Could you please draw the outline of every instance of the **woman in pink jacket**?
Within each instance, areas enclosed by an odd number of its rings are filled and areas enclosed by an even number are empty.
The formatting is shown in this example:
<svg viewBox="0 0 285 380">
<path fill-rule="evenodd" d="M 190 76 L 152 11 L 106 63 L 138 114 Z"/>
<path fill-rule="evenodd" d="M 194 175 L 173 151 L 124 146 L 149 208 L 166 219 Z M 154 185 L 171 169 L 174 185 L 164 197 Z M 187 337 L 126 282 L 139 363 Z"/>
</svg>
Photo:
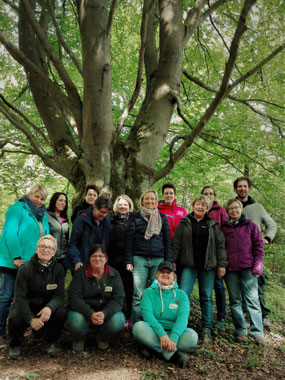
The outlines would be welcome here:
<svg viewBox="0 0 285 380">
<path fill-rule="evenodd" d="M 242 212 L 243 207 L 241 202 L 236 199 L 232 199 L 227 202 L 226 208 L 230 218 L 223 224 L 221 228 L 225 236 L 228 264 L 225 279 L 228 288 L 232 317 L 235 328 L 236 340 L 243 343 L 247 334 L 247 329 L 242 308 L 242 299 L 244 299 L 250 320 L 250 334 L 255 340 L 255 344 L 264 345 L 263 332 L 262 315 L 258 295 L 258 284 L 257 277 L 263 273 L 263 259 L 264 253 L 263 240 L 257 225 L 245 216 Z"/>
<path fill-rule="evenodd" d="M 171 240 L 175 230 L 181 218 L 187 215 L 186 210 L 182 207 L 177 206 L 176 199 L 176 189 L 174 185 L 170 183 L 167 183 L 162 186 L 162 190 L 163 200 L 160 200 L 158 206 L 158 210 L 162 213 L 166 215 L 167 219 L 170 228 Z"/>
</svg>

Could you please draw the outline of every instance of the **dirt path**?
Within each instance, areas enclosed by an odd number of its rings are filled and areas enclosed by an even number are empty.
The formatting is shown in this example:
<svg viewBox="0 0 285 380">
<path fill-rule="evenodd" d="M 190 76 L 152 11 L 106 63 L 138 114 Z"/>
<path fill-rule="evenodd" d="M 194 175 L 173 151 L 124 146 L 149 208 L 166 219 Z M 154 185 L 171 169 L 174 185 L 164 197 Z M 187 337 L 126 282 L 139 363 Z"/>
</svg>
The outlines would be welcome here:
<svg viewBox="0 0 285 380">
<path fill-rule="evenodd" d="M 32 379 L 41 380 L 78 380 L 89 380 L 94 379 L 98 380 L 143 379 L 205 379 L 252 379 L 285 379 L 285 346 L 284 327 L 277 325 L 273 332 L 266 333 L 266 347 L 257 347 L 250 338 L 243 344 L 236 344 L 233 340 L 232 330 L 226 330 L 215 336 L 214 343 L 205 347 L 199 344 L 196 349 L 189 354 L 190 360 L 187 368 L 181 369 L 170 363 L 166 363 L 156 358 L 148 361 L 141 357 L 136 343 L 126 331 L 122 333 L 107 352 L 102 353 L 90 345 L 82 354 L 76 355 L 71 352 L 71 343 L 66 340 L 61 343 L 62 352 L 59 358 L 53 359 L 47 357 L 41 353 L 41 343 L 27 343 L 23 348 L 21 359 L 14 361 L 7 360 L 7 349 L 1 349 L 0 354 L 0 380 Z"/>
</svg>

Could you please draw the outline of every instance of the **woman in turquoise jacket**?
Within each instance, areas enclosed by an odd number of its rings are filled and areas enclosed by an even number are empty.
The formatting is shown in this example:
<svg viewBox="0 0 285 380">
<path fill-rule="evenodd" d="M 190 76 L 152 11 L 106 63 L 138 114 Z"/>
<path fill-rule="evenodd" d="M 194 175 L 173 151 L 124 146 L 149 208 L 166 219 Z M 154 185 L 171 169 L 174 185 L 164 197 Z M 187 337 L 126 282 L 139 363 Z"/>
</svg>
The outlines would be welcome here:
<svg viewBox="0 0 285 380">
<path fill-rule="evenodd" d="M 43 236 L 49 234 L 49 228 L 47 216 L 45 214 L 46 209 L 43 204 L 47 197 L 47 190 L 42 186 L 36 185 L 31 188 L 29 193 L 10 206 L 6 213 L 4 226 L 0 240 L 0 274 L 1 278 L 0 297 L 0 345 L 5 344 L 6 321 L 14 293 L 14 287 L 17 270 L 24 262 L 29 261 L 35 252 L 38 239 Z"/>
<path fill-rule="evenodd" d="M 143 321 L 139 321 L 134 324 L 133 330 L 133 334 L 137 340 L 150 349 L 155 351 L 167 361 L 171 360 L 173 362 L 184 368 L 188 360 L 187 351 L 196 346 L 198 339 L 197 333 L 193 330 L 187 327 L 190 310 L 190 306 L 188 297 L 185 292 L 178 288 L 176 281 L 176 277 L 172 264 L 166 261 L 159 264 L 156 274 L 157 278 L 149 288 L 144 291 L 140 305 Z M 143 349 L 141 352 L 145 357 L 150 358 L 151 354 L 147 349 Z"/>
</svg>

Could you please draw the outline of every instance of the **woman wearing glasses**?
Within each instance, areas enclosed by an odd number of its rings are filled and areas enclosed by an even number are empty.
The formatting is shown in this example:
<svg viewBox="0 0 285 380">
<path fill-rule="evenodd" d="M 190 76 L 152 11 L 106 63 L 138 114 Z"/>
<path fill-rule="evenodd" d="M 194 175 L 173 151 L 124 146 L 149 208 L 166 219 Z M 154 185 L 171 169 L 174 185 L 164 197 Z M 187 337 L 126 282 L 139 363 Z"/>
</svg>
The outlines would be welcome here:
<svg viewBox="0 0 285 380">
<path fill-rule="evenodd" d="M 263 336 L 263 332 L 262 315 L 258 295 L 258 284 L 257 277 L 263 273 L 263 259 L 264 253 L 263 244 L 263 240 L 257 225 L 249 219 L 242 213 L 243 207 L 241 202 L 236 199 L 232 199 L 227 202 L 226 207 L 229 217 L 221 228 L 224 234 L 226 241 L 226 247 L 228 263 L 225 279 L 227 285 L 233 322 L 235 326 L 236 342 L 244 342 L 247 333 L 247 329 L 242 308 L 242 298 L 244 299 L 250 320 L 250 334 L 255 339 L 255 343 L 264 345 Z"/>
<path fill-rule="evenodd" d="M 8 357 L 11 359 L 18 359 L 20 355 L 20 346 L 24 339 L 24 331 L 30 326 L 36 332 L 37 337 L 43 337 L 45 342 L 45 351 L 49 356 L 54 357 L 58 356 L 59 350 L 57 346 L 57 342 L 60 331 L 64 324 L 66 316 L 66 312 L 63 307 L 64 295 L 64 269 L 56 260 L 54 256 L 56 252 L 57 244 L 56 239 L 50 235 L 40 238 L 37 244 L 36 252 L 28 262 L 24 263 L 18 271 L 15 287 L 15 295 L 13 304 L 10 311 L 8 319 L 9 349 Z"/>
<path fill-rule="evenodd" d="M 73 343 L 73 351 L 77 353 L 83 352 L 86 334 L 89 328 L 93 329 L 95 333 L 94 337 L 99 349 L 104 350 L 108 349 L 110 340 L 123 329 L 125 318 L 121 310 L 124 302 L 124 290 L 121 278 L 118 272 L 113 268 L 107 265 L 108 256 L 103 245 L 97 244 L 92 246 L 89 252 L 89 261 L 82 267 L 78 268 L 75 273 L 70 285 L 69 292 L 69 307 L 67 324 L 67 328 L 71 334 Z"/>
</svg>

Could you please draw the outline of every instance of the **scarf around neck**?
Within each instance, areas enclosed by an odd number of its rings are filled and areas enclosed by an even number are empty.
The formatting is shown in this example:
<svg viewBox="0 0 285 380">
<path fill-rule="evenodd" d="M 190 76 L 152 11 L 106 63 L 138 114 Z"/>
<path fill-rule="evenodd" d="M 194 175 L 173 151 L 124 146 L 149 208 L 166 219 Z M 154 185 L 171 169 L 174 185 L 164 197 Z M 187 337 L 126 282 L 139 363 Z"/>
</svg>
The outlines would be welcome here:
<svg viewBox="0 0 285 380">
<path fill-rule="evenodd" d="M 30 199 L 27 195 L 24 195 L 19 201 L 27 203 L 31 211 L 38 221 L 42 221 L 44 215 L 46 210 L 46 208 L 43 204 L 41 207 L 36 207 L 35 205 Z"/>
<path fill-rule="evenodd" d="M 175 283 L 175 281 L 174 281 L 169 285 L 162 285 L 157 279 L 156 281 L 156 285 L 158 286 L 160 293 L 160 297 L 162 305 L 162 309 L 161 310 L 160 315 L 162 315 L 164 310 L 164 304 L 162 292 L 164 290 L 172 290 L 173 292 L 173 297 L 171 298 L 175 298 L 176 297 L 176 293 L 174 289 Z"/>
<path fill-rule="evenodd" d="M 148 209 L 143 206 L 140 207 L 140 212 L 142 216 L 148 219 L 148 224 L 145 233 L 144 237 L 146 240 L 150 240 L 153 235 L 159 235 L 161 231 L 162 225 L 162 221 L 161 216 L 156 206 L 155 209 Z"/>
</svg>

